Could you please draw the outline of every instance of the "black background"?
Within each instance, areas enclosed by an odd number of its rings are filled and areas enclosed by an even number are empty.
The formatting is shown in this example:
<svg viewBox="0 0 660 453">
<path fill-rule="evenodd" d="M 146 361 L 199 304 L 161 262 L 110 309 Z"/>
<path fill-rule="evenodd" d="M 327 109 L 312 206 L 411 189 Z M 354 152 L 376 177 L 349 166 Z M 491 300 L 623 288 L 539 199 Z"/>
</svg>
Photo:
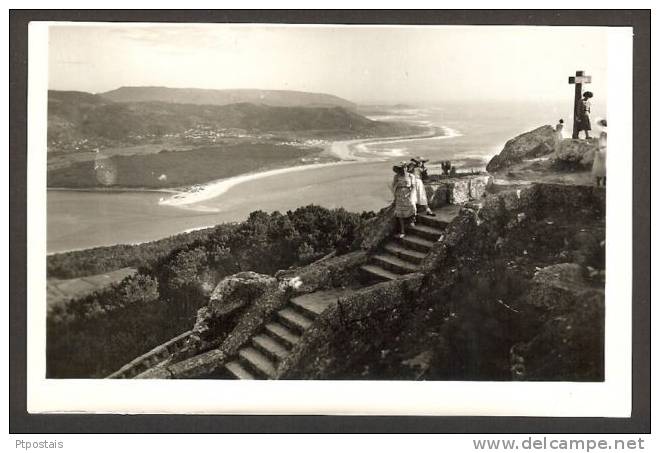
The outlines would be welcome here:
<svg viewBox="0 0 660 453">
<path fill-rule="evenodd" d="M 10 252 L 10 433 L 348 433 L 650 433 L 650 167 L 650 10 L 312 10 L 11 10 L 10 15 Z M 631 418 L 474 417 L 362 416 L 203 416 L 169 415 L 33 415 L 26 412 L 26 261 L 27 117 L 27 34 L 29 21 L 106 21 L 111 22 L 288 23 L 372 24 L 614 26 L 634 27 L 633 80 L 634 123 L 633 128 L 633 228 L 632 359 L 633 409 Z"/>
</svg>

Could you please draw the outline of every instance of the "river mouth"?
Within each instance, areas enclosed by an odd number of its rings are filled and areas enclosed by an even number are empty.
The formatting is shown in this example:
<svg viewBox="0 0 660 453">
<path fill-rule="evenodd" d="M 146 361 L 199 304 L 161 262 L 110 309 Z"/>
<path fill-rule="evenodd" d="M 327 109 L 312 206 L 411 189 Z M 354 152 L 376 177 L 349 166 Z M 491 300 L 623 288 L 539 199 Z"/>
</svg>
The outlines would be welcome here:
<svg viewBox="0 0 660 453">
<path fill-rule="evenodd" d="M 425 121 L 441 131 L 442 135 L 429 133 L 424 136 L 383 138 L 336 143 L 346 155 L 338 163 L 312 164 L 245 174 L 213 182 L 202 186 L 207 190 L 200 195 L 177 192 L 122 190 L 112 191 L 48 190 L 48 214 L 47 253 L 56 253 L 117 244 L 133 244 L 156 240 L 189 230 L 229 222 L 243 221 L 254 210 L 283 212 L 311 204 L 360 212 L 366 210 L 376 211 L 392 201 L 390 187 L 393 163 L 419 156 L 429 159 L 428 167 L 434 168 L 442 160 L 451 160 L 458 168 L 466 170 L 482 170 L 491 156 L 500 151 L 505 141 L 527 129 L 530 123 L 538 125 L 544 121 L 537 109 L 524 112 L 516 122 L 494 110 L 479 112 L 479 118 L 472 111 L 429 109 L 417 109 L 406 116 L 409 121 Z"/>
</svg>

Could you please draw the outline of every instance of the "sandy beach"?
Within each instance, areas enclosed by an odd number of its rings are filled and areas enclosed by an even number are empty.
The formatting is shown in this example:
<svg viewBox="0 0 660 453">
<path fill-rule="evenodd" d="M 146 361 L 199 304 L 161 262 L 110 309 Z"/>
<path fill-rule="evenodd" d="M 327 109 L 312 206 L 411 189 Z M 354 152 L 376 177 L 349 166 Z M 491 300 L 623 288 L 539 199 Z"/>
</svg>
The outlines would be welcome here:
<svg viewBox="0 0 660 453">
<path fill-rule="evenodd" d="M 169 198 L 161 198 L 159 205 L 176 206 L 180 207 L 205 201 L 223 194 L 233 187 L 243 183 L 272 176 L 312 169 L 327 167 L 350 163 L 347 161 L 302 165 L 264 171 L 257 173 L 246 174 L 198 185 L 196 190 L 192 191 L 182 191 Z"/>
<path fill-rule="evenodd" d="M 403 142 L 415 140 L 441 139 L 454 137 L 462 135 L 458 131 L 444 126 L 439 127 L 428 126 L 428 132 L 421 134 L 380 138 L 359 139 L 333 142 L 329 147 L 328 151 L 335 156 L 343 160 L 364 161 L 368 160 L 371 161 L 376 160 L 373 154 L 366 156 L 363 154 L 368 153 L 367 147 L 370 146 Z M 387 156 L 382 156 L 377 160 L 387 160 Z M 438 133 L 438 129 L 442 129 L 442 133 Z"/>
</svg>

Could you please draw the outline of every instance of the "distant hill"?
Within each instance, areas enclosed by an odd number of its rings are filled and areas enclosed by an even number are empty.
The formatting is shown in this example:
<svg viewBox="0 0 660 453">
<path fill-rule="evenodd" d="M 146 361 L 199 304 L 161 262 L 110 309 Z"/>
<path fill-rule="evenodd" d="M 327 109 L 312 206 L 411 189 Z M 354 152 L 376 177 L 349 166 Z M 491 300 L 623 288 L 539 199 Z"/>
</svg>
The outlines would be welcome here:
<svg viewBox="0 0 660 453">
<path fill-rule="evenodd" d="M 69 141 L 79 139 L 105 139 L 122 141 L 132 136 L 151 134 L 158 136 L 178 133 L 197 126 L 208 126 L 212 128 L 235 128 L 259 132 L 298 131 L 325 131 L 335 133 L 379 133 L 392 126 L 385 123 L 370 120 L 352 111 L 339 106 L 323 107 L 288 107 L 246 103 L 238 103 L 226 105 L 204 105 L 192 103 L 183 104 L 168 102 L 114 102 L 103 96 L 80 92 L 62 91 L 49 91 L 48 106 L 48 140 Z"/>
<path fill-rule="evenodd" d="M 247 103 L 291 107 L 295 106 L 310 107 L 332 107 L 336 106 L 355 111 L 356 105 L 351 102 L 333 95 L 325 94 L 283 90 L 268 90 L 246 89 L 222 90 L 186 88 L 148 87 L 122 87 L 118 89 L 98 94 L 104 98 L 116 102 L 159 102 L 189 104 L 224 105 L 240 103 Z"/>
</svg>

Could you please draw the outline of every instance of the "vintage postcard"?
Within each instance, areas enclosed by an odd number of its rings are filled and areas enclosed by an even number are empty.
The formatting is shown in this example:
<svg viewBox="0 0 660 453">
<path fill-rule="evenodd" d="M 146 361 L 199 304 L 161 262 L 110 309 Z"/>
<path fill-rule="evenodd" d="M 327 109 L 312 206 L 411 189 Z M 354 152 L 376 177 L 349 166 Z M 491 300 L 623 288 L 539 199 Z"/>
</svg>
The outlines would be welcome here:
<svg viewBox="0 0 660 453">
<path fill-rule="evenodd" d="M 34 412 L 630 416 L 631 382 L 632 28 L 621 27 L 341 25 L 32 22 L 29 29 L 28 272 L 28 410 Z"/>
</svg>

